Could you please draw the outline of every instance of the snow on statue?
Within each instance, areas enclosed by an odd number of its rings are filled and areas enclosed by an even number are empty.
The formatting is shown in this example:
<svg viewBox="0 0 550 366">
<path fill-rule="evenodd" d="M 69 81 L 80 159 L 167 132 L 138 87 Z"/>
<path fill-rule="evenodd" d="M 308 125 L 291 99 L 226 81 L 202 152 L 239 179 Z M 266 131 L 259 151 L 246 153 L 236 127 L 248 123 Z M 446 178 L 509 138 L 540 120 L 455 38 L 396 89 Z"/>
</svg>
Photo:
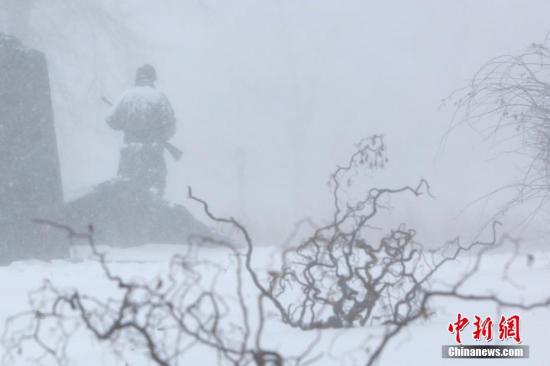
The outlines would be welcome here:
<svg viewBox="0 0 550 366">
<path fill-rule="evenodd" d="M 140 245 L 146 243 L 188 243 L 190 236 L 203 235 L 212 236 L 209 229 L 198 221 L 181 205 L 171 203 L 163 199 L 166 184 L 167 170 L 164 155 L 164 149 L 178 161 L 182 153 L 167 141 L 175 135 L 176 121 L 173 110 L 166 96 L 155 88 L 156 74 L 155 69 L 148 64 L 137 69 L 135 86 L 126 91 L 112 109 L 105 120 L 111 128 L 124 133 L 124 144 L 121 150 L 117 177 L 95 186 L 91 192 L 66 204 L 57 220 L 75 228 L 82 228 L 92 223 L 94 227 L 94 239 L 102 243 L 121 246 Z M 106 103 L 110 103 L 107 99 L 103 98 Z"/>
<path fill-rule="evenodd" d="M 123 94 L 120 100 L 113 108 L 106 120 L 110 127 L 124 132 L 124 145 L 121 150 L 118 172 L 119 177 L 130 180 L 134 183 L 149 189 L 162 196 L 165 189 L 167 172 L 163 154 L 165 148 L 169 148 L 168 141 L 175 133 L 176 121 L 173 110 L 169 101 L 164 94 L 155 88 L 156 70 L 150 65 L 145 65 L 137 69 L 135 87 L 128 90 Z"/>
</svg>

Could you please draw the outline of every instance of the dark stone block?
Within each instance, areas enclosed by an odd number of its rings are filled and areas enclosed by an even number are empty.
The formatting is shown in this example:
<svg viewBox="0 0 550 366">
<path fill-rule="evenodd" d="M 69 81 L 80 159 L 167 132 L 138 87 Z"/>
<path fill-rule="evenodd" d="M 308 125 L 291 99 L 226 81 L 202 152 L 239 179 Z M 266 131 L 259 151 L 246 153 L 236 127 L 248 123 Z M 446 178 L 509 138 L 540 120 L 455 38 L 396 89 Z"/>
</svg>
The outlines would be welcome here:
<svg viewBox="0 0 550 366">
<path fill-rule="evenodd" d="M 50 226 L 37 224 L 32 221 L 37 218 L 49 218 L 56 217 L 57 213 L 50 209 L 42 211 L 38 211 L 24 215 L 13 216 L 0 222 L 0 265 L 5 265 L 17 260 L 23 260 L 32 258 L 36 259 L 47 260 L 65 258 L 69 257 L 69 246 L 70 242 L 65 232 Z"/>
<path fill-rule="evenodd" d="M 183 206 L 171 204 L 150 191 L 144 190 L 142 186 L 131 181 L 118 178 L 97 186 L 93 192 L 66 204 L 58 220 L 80 231 L 84 231 L 91 223 L 94 227 L 94 237 L 99 242 L 119 246 L 133 246 L 148 243 L 163 243 L 186 244 L 191 236 L 206 236 L 218 239 L 206 226 L 192 216 Z"/>
<path fill-rule="evenodd" d="M 0 34 L 0 262 L 28 257 L 47 258 L 56 257 L 66 251 L 66 243 L 59 243 L 59 236 L 32 223 L 32 219 L 42 216 L 48 216 L 59 210 L 63 202 L 61 179 L 47 65 L 45 57 L 41 52 L 23 47 L 16 38 Z"/>
<path fill-rule="evenodd" d="M 26 212 L 62 204 L 62 187 L 51 99 L 47 65 L 44 55 L 37 51 L 24 48 L 15 38 L 0 34 L 0 172 L 2 179 L 0 186 L 0 217 L 10 216 L 14 212 Z"/>
</svg>

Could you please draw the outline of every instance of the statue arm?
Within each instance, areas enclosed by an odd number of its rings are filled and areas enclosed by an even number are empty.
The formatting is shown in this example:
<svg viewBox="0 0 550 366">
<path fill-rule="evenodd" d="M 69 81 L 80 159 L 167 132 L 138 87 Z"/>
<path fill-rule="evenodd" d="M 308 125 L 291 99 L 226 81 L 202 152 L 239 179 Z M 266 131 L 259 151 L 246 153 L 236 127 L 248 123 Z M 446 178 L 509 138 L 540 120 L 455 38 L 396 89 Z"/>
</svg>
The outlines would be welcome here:
<svg viewBox="0 0 550 366">
<path fill-rule="evenodd" d="M 114 106 L 112 108 L 109 114 L 106 119 L 108 125 L 115 130 L 122 130 L 125 126 L 127 118 L 126 117 L 126 109 L 125 104 L 123 100 L 121 100 Z"/>
</svg>

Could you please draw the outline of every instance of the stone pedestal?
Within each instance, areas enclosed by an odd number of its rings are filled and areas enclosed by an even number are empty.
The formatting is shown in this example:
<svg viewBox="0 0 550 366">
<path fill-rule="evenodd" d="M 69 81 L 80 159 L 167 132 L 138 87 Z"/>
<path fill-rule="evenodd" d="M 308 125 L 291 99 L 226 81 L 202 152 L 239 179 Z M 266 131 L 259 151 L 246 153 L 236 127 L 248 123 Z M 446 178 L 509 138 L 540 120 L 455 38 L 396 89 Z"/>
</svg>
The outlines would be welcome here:
<svg viewBox="0 0 550 366">
<path fill-rule="evenodd" d="M 58 221 L 63 222 L 76 229 L 83 230 L 91 223 L 94 227 L 95 238 L 98 242 L 117 246 L 134 246 L 149 243 L 161 243 L 186 244 L 192 236 L 205 236 L 218 239 L 206 226 L 196 219 L 181 205 L 175 205 L 163 200 L 154 193 L 131 181 L 117 178 L 95 187 L 94 191 L 76 200 L 69 202 L 64 206 L 63 213 Z"/>
<path fill-rule="evenodd" d="M 50 235 L 44 235 L 43 229 L 30 222 L 35 218 L 46 215 L 60 208 L 63 202 L 61 179 L 47 65 L 44 55 L 38 51 L 25 48 L 16 38 L 0 34 L 0 218 L 0 263 L 16 258 L 36 256 L 41 257 L 59 256 L 65 243 L 56 243 Z"/>
</svg>

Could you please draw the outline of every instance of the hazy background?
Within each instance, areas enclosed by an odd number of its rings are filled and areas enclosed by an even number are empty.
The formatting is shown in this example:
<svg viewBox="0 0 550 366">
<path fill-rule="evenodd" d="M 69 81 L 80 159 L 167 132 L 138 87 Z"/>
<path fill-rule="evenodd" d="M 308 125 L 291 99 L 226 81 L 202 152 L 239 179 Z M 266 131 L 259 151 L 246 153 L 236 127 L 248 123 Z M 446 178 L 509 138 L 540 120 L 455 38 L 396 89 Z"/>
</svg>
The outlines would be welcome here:
<svg viewBox="0 0 550 366">
<path fill-rule="evenodd" d="M 135 69 L 146 61 L 156 66 L 159 77 L 158 86 L 172 101 L 178 120 L 178 131 L 173 141 L 186 153 L 179 164 L 169 160 L 168 200 L 183 203 L 196 213 L 197 207 L 185 199 L 187 186 L 192 185 L 196 194 L 208 200 L 217 213 L 242 219 L 262 243 L 283 241 L 295 222 L 306 215 L 321 220 L 330 212 L 330 198 L 326 183 L 330 171 L 352 152 L 353 144 L 363 137 L 377 132 L 386 135 L 391 163 L 373 182 L 394 187 L 416 183 L 422 176 L 430 181 L 435 198 L 406 203 L 404 217 L 419 228 L 429 243 L 463 233 L 474 235 L 502 202 L 497 199 L 480 203 L 462 212 L 469 203 L 518 177 L 521 165 L 519 158 L 498 154 L 503 150 L 466 127 L 458 129 L 442 144 L 454 110 L 452 104 L 440 109 L 442 98 L 463 85 L 486 60 L 498 55 L 518 52 L 533 42 L 541 42 L 550 28 L 550 2 L 543 0 L 352 1 L 318 0 L 158 0 L 80 1 L 71 2 L 39 0 L 31 13 L 32 30 L 25 37 L 29 44 L 46 52 L 50 65 L 65 195 L 70 199 L 88 192 L 92 186 L 115 176 L 122 135 L 109 129 L 103 120 L 108 110 L 99 97 L 115 98 L 133 83 Z M 515 223 L 520 219 L 511 214 L 508 223 Z"/>
</svg>

